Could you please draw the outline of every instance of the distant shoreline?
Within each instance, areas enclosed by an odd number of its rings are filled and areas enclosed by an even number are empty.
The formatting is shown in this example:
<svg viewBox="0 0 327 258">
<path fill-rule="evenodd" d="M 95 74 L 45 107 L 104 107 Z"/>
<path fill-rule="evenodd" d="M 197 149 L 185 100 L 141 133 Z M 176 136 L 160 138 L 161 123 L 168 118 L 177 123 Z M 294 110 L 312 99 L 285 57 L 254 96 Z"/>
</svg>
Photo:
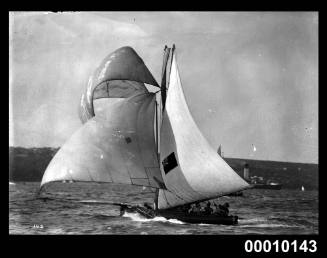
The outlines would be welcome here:
<svg viewBox="0 0 327 258">
<path fill-rule="evenodd" d="M 318 189 L 318 171 L 319 165 L 311 163 L 300 163 L 280 161 L 274 161 L 258 160 L 238 158 L 228 158 L 224 157 L 223 159 L 241 176 L 243 176 L 243 169 L 245 164 L 249 165 L 251 176 L 257 175 L 256 176 L 265 178 L 266 180 L 270 179 L 282 183 L 284 189 L 298 189 L 303 186 L 308 190 Z M 50 147 L 35 148 L 13 147 L 9 147 L 9 182 L 40 182 L 46 168 L 53 157 L 59 149 Z"/>
<path fill-rule="evenodd" d="M 303 162 L 287 161 L 269 160 L 251 159 L 243 158 L 227 157 L 223 157 L 223 159 L 234 160 L 243 160 L 250 161 L 275 162 L 281 164 L 283 163 L 288 164 L 311 165 L 319 165 L 319 163 Z M 44 150 L 51 150 L 55 152 L 56 152 L 62 147 L 31 147 L 13 146 L 9 146 L 9 150 L 17 149 L 33 151 Z"/>
</svg>

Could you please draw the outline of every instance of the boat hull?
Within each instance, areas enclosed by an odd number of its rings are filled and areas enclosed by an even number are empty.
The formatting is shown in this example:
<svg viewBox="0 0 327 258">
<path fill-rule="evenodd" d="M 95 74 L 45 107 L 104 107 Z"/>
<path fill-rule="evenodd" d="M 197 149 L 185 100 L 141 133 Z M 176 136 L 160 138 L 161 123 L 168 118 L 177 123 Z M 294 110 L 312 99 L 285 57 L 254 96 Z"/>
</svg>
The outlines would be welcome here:
<svg viewBox="0 0 327 258">
<path fill-rule="evenodd" d="M 221 216 L 214 214 L 208 214 L 210 215 L 202 214 L 195 214 L 193 213 L 189 214 L 181 211 L 169 210 L 171 209 L 163 210 L 154 210 L 148 209 L 144 207 L 125 207 L 123 211 L 132 212 L 136 212 L 149 219 L 151 219 L 158 216 L 163 217 L 167 219 L 176 219 L 183 222 L 195 224 L 211 224 L 232 225 L 236 225 L 238 222 L 238 216 Z"/>
<path fill-rule="evenodd" d="M 213 214 L 206 215 L 202 214 L 190 214 L 183 212 L 179 212 L 163 210 L 156 211 L 157 215 L 157 216 L 161 216 L 166 218 L 167 219 L 175 219 L 179 220 L 183 222 L 197 224 L 215 224 L 230 225 L 234 225 L 238 223 L 238 216 L 221 216 Z"/>
</svg>

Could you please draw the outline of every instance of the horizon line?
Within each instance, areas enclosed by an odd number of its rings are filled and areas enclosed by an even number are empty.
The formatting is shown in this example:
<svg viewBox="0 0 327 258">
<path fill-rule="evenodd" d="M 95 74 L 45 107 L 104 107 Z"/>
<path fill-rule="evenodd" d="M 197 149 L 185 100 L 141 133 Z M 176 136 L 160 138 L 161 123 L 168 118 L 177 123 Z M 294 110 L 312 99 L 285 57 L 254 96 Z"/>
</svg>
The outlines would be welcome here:
<svg viewBox="0 0 327 258">
<path fill-rule="evenodd" d="M 306 164 L 319 165 L 319 161 L 318 163 L 308 162 L 304 162 L 286 161 L 277 160 L 261 159 L 246 158 L 236 157 L 228 157 L 224 156 L 223 159 L 225 158 L 230 159 L 242 159 L 246 160 L 263 161 L 278 162 L 291 163 Z M 32 147 L 14 146 L 9 146 L 9 148 L 16 148 L 33 149 L 50 148 L 55 149 L 59 149 L 62 147 L 53 147 L 49 146 L 37 147 Z M 217 155 L 219 155 L 218 152 Z"/>
</svg>

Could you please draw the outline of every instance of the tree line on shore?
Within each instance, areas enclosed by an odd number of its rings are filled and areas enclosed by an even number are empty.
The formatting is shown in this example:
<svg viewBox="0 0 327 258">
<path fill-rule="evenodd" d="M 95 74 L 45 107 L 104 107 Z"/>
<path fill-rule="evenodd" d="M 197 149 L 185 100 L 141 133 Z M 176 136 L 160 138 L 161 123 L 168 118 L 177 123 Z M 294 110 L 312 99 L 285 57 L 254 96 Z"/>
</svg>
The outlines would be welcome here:
<svg viewBox="0 0 327 258">
<path fill-rule="evenodd" d="M 250 170 L 250 176 L 254 176 L 262 177 L 266 180 L 272 180 L 283 184 L 283 189 L 298 189 L 303 186 L 308 190 L 318 189 L 318 164 L 299 163 L 295 163 L 274 161 L 254 160 L 231 158 L 223 158 L 240 176 L 243 176 L 244 165 L 248 163 Z M 43 174 L 52 158 L 59 149 L 50 147 L 36 148 L 9 147 L 9 181 L 14 182 L 22 181 L 39 182 L 41 181 Z"/>
</svg>

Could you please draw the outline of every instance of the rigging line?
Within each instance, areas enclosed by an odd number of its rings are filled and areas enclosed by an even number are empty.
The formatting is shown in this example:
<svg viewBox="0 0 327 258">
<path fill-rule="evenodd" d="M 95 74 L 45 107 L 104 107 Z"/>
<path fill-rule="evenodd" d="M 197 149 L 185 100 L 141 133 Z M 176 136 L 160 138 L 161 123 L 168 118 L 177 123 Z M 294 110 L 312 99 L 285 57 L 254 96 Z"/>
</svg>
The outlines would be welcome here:
<svg viewBox="0 0 327 258">
<path fill-rule="evenodd" d="M 136 98 L 141 96 L 142 95 L 152 96 L 153 95 L 149 92 L 141 92 L 126 98 L 127 102 L 131 102 L 133 98 Z M 139 103 L 142 101 L 137 101 L 139 102 L 133 102 L 135 103 Z M 144 100 L 143 101 L 144 103 Z"/>
<path fill-rule="evenodd" d="M 162 191 L 165 199 L 168 205 L 171 206 L 171 205 L 168 201 L 168 199 L 165 193 L 165 190 Z M 159 193 L 158 195 L 158 200 L 159 198 Z"/>
<path fill-rule="evenodd" d="M 150 178 L 148 174 L 147 168 L 145 167 L 144 167 L 146 175 L 147 175 L 147 178 L 146 178 L 148 181 L 149 185 L 151 185 Z"/>
<path fill-rule="evenodd" d="M 125 81 L 129 83 L 130 82 L 134 82 L 143 84 L 145 87 L 145 84 L 148 84 L 153 86 L 156 87 L 160 88 L 160 86 L 155 86 L 155 85 L 144 82 L 138 81 L 127 79 L 106 79 L 102 81 L 101 81 L 93 86 L 92 89 L 93 90 L 96 88 L 101 84 L 106 82 L 110 83 L 110 81 Z"/>
<path fill-rule="evenodd" d="M 126 163 L 124 152 L 122 150 L 122 146 L 123 148 L 122 143 L 124 142 L 120 139 L 118 144 L 119 152 L 125 162 L 124 163 L 125 167 L 132 185 L 133 185 L 133 180 L 132 182 L 131 174 L 127 165 L 127 161 Z M 125 101 L 122 108 L 122 110 L 123 112 L 126 108 L 128 101 Z M 126 122 L 127 119 L 124 115 L 124 124 L 128 124 L 128 122 Z M 124 114 L 124 112 L 121 113 Z"/>
<path fill-rule="evenodd" d="M 160 131 L 158 119 L 159 115 L 158 108 L 158 103 L 155 97 L 154 100 L 154 111 L 152 120 L 155 120 L 155 124 L 156 128 L 155 132 L 154 129 L 150 132 L 153 133 L 153 139 L 155 139 L 155 155 L 154 155 L 156 159 L 156 166 L 152 168 L 159 168 L 160 170 L 160 166 L 159 161 L 160 163 L 159 155 L 159 151 L 160 145 L 159 147 L 160 138 L 159 131 Z M 151 168 L 150 166 L 149 167 Z"/>
<path fill-rule="evenodd" d="M 159 190 L 156 189 L 154 193 L 155 193 L 154 200 L 155 210 L 159 209 L 158 208 L 158 202 Z"/>
</svg>

